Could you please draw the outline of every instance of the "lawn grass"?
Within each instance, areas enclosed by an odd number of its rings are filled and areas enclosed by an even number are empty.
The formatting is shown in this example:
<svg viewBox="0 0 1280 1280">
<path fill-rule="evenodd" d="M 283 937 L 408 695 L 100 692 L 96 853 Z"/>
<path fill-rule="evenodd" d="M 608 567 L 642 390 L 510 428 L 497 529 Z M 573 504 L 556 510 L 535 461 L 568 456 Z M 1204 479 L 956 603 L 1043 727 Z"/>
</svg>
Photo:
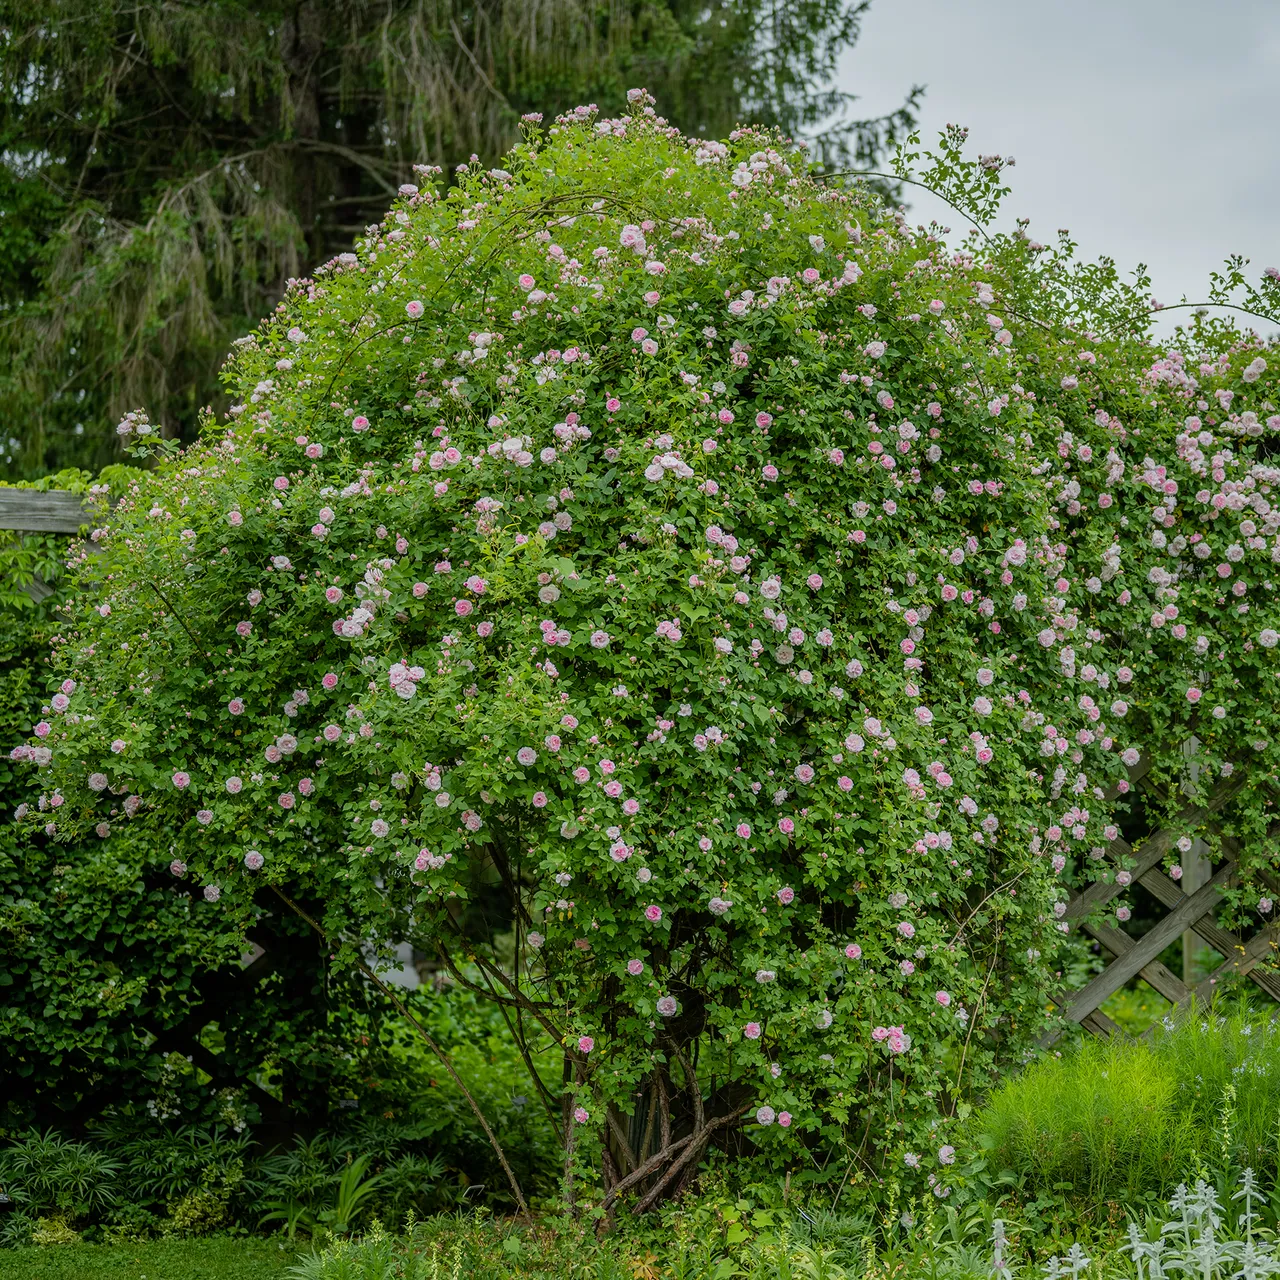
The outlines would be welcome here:
<svg viewBox="0 0 1280 1280">
<path fill-rule="evenodd" d="M 80 1244 L 0 1250 L 0 1280 L 258 1280 L 283 1275 L 284 1269 L 295 1260 L 295 1250 L 275 1240 L 217 1237 L 187 1240 L 162 1240 L 114 1246 Z"/>
</svg>

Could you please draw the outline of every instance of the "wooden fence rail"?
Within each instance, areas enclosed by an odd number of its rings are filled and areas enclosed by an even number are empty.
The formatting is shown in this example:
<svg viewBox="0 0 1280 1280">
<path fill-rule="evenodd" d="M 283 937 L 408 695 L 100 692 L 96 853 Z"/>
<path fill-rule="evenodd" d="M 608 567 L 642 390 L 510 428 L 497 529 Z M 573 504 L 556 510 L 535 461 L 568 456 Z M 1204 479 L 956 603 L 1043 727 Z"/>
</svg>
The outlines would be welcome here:
<svg viewBox="0 0 1280 1280">
<path fill-rule="evenodd" d="M 1184 806 L 1170 826 L 1151 833 L 1136 852 L 1122 836 L 1111 842 L 1105 854 L 1115 864 L 1128 863 L 1132 883 L 1143 885 L 1168 912 L 1140 938 L 1133 938 L 1115 922 L 1090 919 L 1090 915 L 1126 891 L 1117 881 L 1097 882 L 1071 896 L 1064 919 L 1096 941 L 1110 957 L 1104 969 L 1077 990 L 1054 996 L 1066 1017 L 1099 1037 L 1127 1034 L 1100 1010 L 1105 1000 L 1136 976 L 1179 1010 L 1196 1001 L 1207 1001 L 1228 976 L 1245 976 L 1280 1004 L 1280 972 L 1262 965 L 1280 956 L 1280 921 L 1265 926 L 1246 940 L 1218 926 L 1216 916 L 1222 893 L 1236 882 L 1238 847 L 1228 836 L 1221 840 L 1223 856 L 1219 866 L 1205 884 L 1188 893 L 1158 866 L 1184 829 L 1198 827 L 1210 821 L 1247 783 L 1246 771 L 1239 767 L 1218 785 L 1202 805 Z M 1167 946 L 1189 930 L 1223 957 L 1221 964 L 1192 987 L 1157 959 Z"/>
<path fill-rule="evenodd" d="M 82 496 L 59 491 L 42 491 L 0 487 L 0 529 L 28 532 L 57 532 L 73 534 L 93 518 L 85 511 Z"/>
</svg>

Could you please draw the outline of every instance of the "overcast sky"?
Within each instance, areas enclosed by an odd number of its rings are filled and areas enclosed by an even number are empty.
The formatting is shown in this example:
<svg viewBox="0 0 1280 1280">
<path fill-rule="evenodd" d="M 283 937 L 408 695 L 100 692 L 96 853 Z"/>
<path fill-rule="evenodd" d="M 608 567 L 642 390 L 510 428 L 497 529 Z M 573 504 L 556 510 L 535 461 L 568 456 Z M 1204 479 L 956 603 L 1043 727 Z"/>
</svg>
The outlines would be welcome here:
<svg viewBox="0 0 1280 1280">
<path fill-rule="evenodd" d="M 1280 263 L 1280 6 L 1277 0 L 874 0 L 859 43 L 842 61 L 839 86 L 860 96 L 856 114 L 867 117 L 892 109 L 913 82 L 928 87 L 921 116 L 922 140 L 931 142 L 945 122 L 969 126 L 971 151 L 1015 155 L 1003 224 L 1029 216 L 1031 238 L 1049 242 L 1059 227 L 1069 228 L 1088 257 L 1109 253 L 1124 273 L 1141 261 L 1149 265 L 1154 296 L 1165 303 L 1204 297 L 1208 273 L 1231 251 L 1249 257 L 1251 276 Z M 916 188 L 908 194 L 917 220 L 943 219 L 959 233 L 963 223 Z"/>
</svg>

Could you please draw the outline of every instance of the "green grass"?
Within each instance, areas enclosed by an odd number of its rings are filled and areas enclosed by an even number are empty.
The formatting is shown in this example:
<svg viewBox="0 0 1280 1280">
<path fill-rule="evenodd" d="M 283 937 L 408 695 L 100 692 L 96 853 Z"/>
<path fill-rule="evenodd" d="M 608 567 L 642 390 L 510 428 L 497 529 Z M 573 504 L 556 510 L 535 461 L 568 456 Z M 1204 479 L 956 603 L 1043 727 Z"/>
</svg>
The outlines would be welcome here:
<svg viewBox="0 0 1280 1280">
<path fill-rule="evenodd" d="M 1202 1170 L 1207 1177 L 1223 1169 L 1251 1167 L 1270 1184 L 1276 1176 L 1280 1115 L 1280 1029 L 1266 1021 L 1260 1024 L 1245 1010 L 1227 1017 L 1200 1010 L 1182 1018 L 1172 1030 L 1157 1029 L 1149 1039 L 1122 1041 L 1085 1040 L 1058 1057 L 1043 1058 L 996 1092 L 976 1119 L 995 1170 L 1008 1170 L 1023 1177 L 1025 1188 L 1043 1194 L 1060 1190 L 1096 1202 L 1131 1203 L 1154 1194 L 1166 1195 L 1176 1183 Z"/>
<path fill-rule="evenodd" d="M 163 1240 L 114 1246 L 77 1244 L 0 1251 L 0 1280 L 261 1280 L 282 1275 L 295 1258 L 294 1251 L 273 1240 L 215 1237 L 189 1240 Z"/>
</svg>

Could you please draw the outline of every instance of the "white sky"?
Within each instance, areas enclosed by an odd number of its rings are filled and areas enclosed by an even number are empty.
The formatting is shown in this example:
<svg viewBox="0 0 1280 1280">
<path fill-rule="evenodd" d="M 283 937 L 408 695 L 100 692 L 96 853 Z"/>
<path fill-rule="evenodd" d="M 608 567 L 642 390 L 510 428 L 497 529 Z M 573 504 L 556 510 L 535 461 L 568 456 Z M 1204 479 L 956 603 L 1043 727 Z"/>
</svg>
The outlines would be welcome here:
<svg viewBox="0 0 1280 1280">
<path fill-rule="evenodd" d="M 874 0 L 857 47 L 843 58 L 838 86 L 860 96 L 856 115 L 879 115 L 898 104 L 911 83 L 928 88 L 921 115 L 921 143 L 932 143 L 945 122 L 968 125 L 971 152 L 1014 154 L 1018 164 L 1004 175 L 1012 189 L 1000 224 L 1029 216 L 1031 237 L 1048 243 L 1060 227 L 1070 228 L 1084 257 L 1113 256 L 1123 275 L 1141 261 L 1149 266 L 1154 296 L 1165 304 L 1205 297 L 1208 275 L 1232 251 L 1251 259 L 1248 272 L 1255 280 L 1265 266 L 1280 265 L 1280 8 L 1279 0 Z M 959 234 L 964 222 L 917 187 L 907 189 L 914 219 L 926 222 L 936 217 Z"/>
</svg>

